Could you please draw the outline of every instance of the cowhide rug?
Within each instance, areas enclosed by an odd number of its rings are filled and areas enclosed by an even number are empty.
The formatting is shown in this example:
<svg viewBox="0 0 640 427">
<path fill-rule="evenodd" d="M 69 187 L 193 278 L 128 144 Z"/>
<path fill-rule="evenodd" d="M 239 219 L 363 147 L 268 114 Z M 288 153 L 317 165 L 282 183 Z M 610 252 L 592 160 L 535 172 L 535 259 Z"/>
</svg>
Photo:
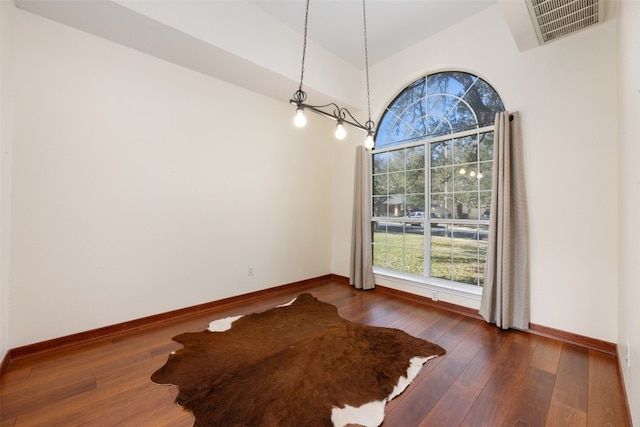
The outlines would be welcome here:
<svg viewBox="0 0 640 427">
<path fill-rule="evenodd" d="M 356 324 L 340 317 L 335 306 L 320 301 L 309 294 L 302 294 L 290 303 L 259 313 L 212 322 L 208 330 L 197 333 L 186 333 L 173 337 L 185 347 L 170 355 L 166 364 L 150 377 L 155 383 L 177 385 L 180 390 L 175 402 L 193 412 L 196 426 L 255 427 L 296 427 L 343 426 L 350 424 L 377 426 L 383 422 L 385 403 L 402 392 L 419 372 L 423 364 L 429 359 L 445 353 L 438 345 L 411 336 L 400 330 Z"/>
</svg>

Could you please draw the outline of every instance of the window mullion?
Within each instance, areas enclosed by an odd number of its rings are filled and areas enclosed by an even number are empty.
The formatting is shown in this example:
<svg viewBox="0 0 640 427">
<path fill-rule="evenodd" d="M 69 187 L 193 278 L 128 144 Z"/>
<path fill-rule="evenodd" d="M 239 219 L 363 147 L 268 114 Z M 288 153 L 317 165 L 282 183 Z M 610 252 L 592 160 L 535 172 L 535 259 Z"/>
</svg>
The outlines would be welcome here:
<svg viewBox="0 0 640 427">
<path fill-rule="evenodd" d="M 429 144 L 424 143 L 424 154 L 425 158 L 424 162 L 425 200 L 424 215 L 425 213 L 423 232 L 423 274 L 426 278 L 430 276 L 431 268 L 431 258 L 430 253 L 431 231 L 432 230 L 431 223 L 431 157 Z"/>
</svg>

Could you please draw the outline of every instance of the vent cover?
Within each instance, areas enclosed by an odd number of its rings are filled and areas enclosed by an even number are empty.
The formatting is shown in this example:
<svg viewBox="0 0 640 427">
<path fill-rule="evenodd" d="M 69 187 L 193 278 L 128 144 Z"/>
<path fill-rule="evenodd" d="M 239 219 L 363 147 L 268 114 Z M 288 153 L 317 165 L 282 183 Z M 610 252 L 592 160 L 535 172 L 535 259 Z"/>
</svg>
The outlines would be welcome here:
<svg viewBox="0 0 640 427">
<path fill-rule="evenodd" d="M 598 23 L 604 21 L 604 0 L 526 0 L 538 38 L 541 44 L 547 43 L 556 39 L 570 34 Z"/>
</svg>

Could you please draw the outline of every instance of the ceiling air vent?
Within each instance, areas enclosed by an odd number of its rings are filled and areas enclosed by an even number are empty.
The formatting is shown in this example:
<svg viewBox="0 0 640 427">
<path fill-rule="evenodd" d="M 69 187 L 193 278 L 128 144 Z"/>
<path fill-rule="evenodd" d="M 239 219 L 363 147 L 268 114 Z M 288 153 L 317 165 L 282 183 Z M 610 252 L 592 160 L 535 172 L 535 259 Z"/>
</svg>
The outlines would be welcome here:
<svg viewBox="0 0 640 427">
<path fill-rule="evenodd" d="M 604 21 L 604 0 L 526 0 L 538 38 L 541 44 L 547 43 L 559 38 Z"/>
</svg>

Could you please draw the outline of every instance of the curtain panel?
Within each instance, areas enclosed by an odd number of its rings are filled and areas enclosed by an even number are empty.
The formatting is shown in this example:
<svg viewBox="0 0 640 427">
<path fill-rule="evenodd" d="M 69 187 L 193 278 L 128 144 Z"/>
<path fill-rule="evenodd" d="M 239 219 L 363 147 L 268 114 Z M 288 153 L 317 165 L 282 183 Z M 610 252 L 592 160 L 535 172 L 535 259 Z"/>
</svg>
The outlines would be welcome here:
<svg viewBox="0 0 640 427">
<path fill-rule="evenodd" d="M 520 118 L 518 113 L 512 113 L 502 112 L 496 114 L 495 130 L 491 210 L 484 286 L 480 309 L 480 313 L 487 322 L 492 323 L 503 329 L 528 329 L 530 317 L 528 231 L 528 224 L 523 167 L 521 141 Z"/>
<path fill-rule="evenodd" d="M 371 156 L 364 146 L 357 146 L 356 151 L 352 227 L 350 266 L 350 284 L 357 289 L 367 290 L 375 287 L 373 271 L 373 260 L 371 220 Z"/>
</svg>

